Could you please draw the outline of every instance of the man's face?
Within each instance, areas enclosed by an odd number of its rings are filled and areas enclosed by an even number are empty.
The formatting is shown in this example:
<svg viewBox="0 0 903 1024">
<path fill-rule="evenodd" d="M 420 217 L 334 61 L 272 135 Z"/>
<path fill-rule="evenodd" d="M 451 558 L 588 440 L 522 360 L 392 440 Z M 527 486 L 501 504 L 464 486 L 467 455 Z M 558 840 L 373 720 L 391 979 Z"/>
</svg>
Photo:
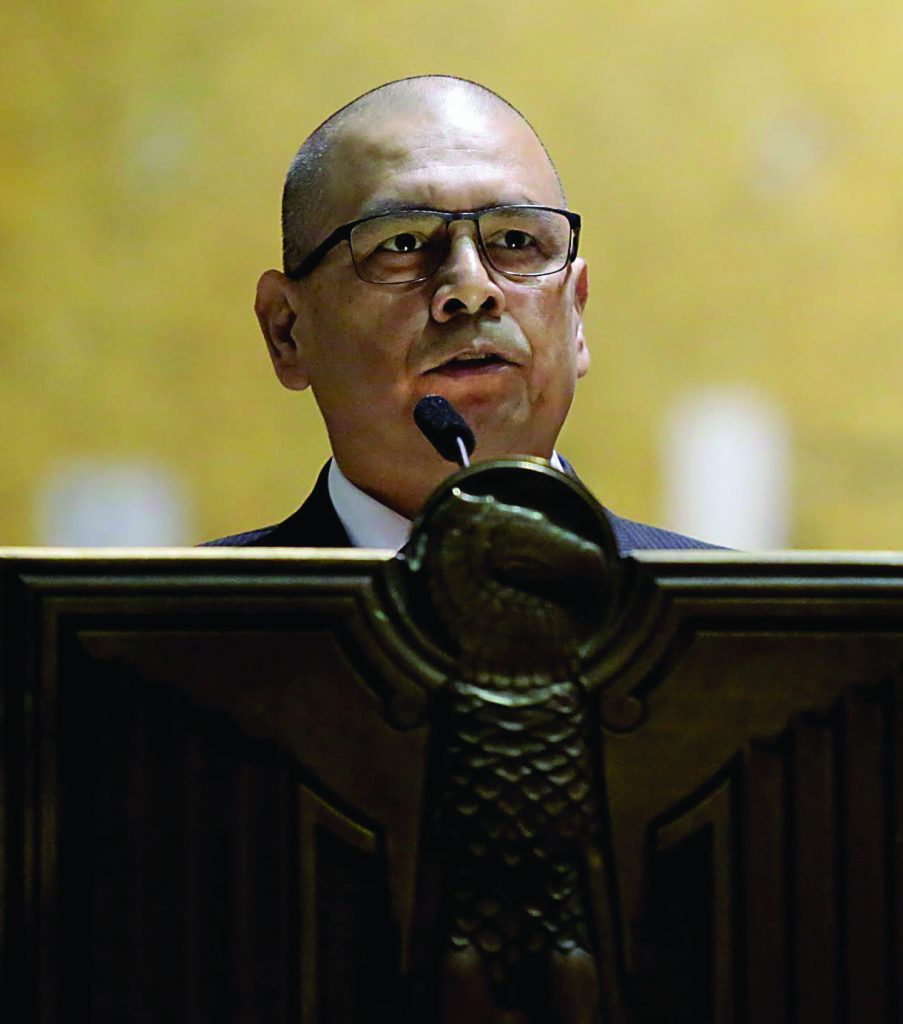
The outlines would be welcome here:
<svg viewBox="0 0 903 1024">
<path fill-rule="evenodd" d="M 483 264 L 472 221 L 450 224 L 450 254 L 434 276 L 420 283 L 383 285 L 364 282 L 356 274 L 347 242 L 333 249 L 307 278 L 284 285 L 295 320 L 290 332 L 295 348 L 279 374 L 286 385 L 299 388 L 311 385 L 327 426 L 335 456 L 350 480 L 408 515 L 452 468 L 435 455 L 412 421 L 412 409 L 425 394 L 441 394 L 451 401 L 473 428 L 477 439 L 476 460 L 520 453 L 549 456 L 572 399 L 575 383 L 589 365 L 580 322 L 586 297 L 586 269 L 581 259 L 557 274 L 531 279 L 509 279 Z M 428 109 L 400 110 L 355 121 L 344 132 L 335 154 L 321 220 L 313 232 L 319 241 L 341 224 L 381 211 L 388 204 L 456 212 L 509 204 L 562 206 L 558 180 L 539 141 L 520 119 L 496 108 L 481 109 L 468 97 L 452 93 L 429 103 Z"/>
</svg>

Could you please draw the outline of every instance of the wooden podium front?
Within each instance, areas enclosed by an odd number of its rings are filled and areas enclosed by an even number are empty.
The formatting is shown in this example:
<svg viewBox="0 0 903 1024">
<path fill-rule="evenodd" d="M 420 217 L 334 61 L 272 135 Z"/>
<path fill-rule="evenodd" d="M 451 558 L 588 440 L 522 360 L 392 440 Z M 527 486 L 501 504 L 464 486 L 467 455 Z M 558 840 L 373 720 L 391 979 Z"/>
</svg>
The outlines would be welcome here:
<svg viewBox="0 0 903 1024">
<path fill-rule="evenodd" d="M 2 674 L 2 1019 L 9 1022 L 363 1024 L 456 1021 L 603 1021 L 624 1024 L 892 1024 L 903 1016 L 903 556 L 654 552 L 619 559 L 597 509 L 542 468 L 536 501 L 502 479 L 503 502 L 474 474 L 431 506 L 403 558 L 368 551 L 196 550 L 103 552 L 7 549 L 0 560 L 0 670 Z M 497 512 L 521 519 L 498 533 Z"/>
</svg>

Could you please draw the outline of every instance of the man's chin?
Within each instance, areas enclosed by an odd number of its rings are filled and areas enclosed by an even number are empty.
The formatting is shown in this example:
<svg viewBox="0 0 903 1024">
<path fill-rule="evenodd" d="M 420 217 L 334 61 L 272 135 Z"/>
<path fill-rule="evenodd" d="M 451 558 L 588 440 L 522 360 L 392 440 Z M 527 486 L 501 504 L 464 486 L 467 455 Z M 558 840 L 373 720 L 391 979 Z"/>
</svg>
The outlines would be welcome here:
<svg viewBox="0 0 903 1024">
<path fill-rule="evenodd" d="M 523 455 L 549 458 L 554 448 L 555 439 L 550 432 L 545 436 L 538 434 L 536 422 L 525 422 L 519 418 L 508 418 L 492 415 L 469 417 L 462 411 L 473 431 L 476 439 L 473 461 L 487 461 L 492 459 L 516 457 Z"/>
<path fill-rule="evenodd" d="M 524 455 L 532 455 L 545 458 L 550 458 L 558 431 L 553 424 L 546 422 L 547 417 L 540 415 L 530 399 L 521 376 L 507 376 L 507 380 L 487 381 L 484 377 L 475 380 L 453 379 L 434 374 L 424 376 L 431 387 L 422 394 L 437 394 L 447 399 L 464 419 L 473 432 L 476 439 L 475 461 Z"/>
</svg>

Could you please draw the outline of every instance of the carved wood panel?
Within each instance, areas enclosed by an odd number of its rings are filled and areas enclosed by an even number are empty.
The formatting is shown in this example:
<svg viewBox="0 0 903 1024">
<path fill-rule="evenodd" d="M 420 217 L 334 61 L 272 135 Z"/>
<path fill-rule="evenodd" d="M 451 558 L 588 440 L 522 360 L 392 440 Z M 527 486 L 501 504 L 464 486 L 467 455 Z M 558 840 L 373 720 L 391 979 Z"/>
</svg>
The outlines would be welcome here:
<svg viewBox="0 0 903 1024">
<path fill-rule="evenodd" d="M 638 911 L 632 930 L 632 1004 L 636 1022 L 783 1024 L 823 1022 L 881 1024 L 899 1020 L 903 920 L 898 893 L 903 874 L 903 778 L 901 712 L 903 681 L 899 672 L 875 684 L 844 687 L 827 709 L 794 713 L 786 727 L 768 738 L 751 737 L 741 750 L 700 786 L 650 821 L 645 831 L 645 850 Z"/>
<path fill-rule="evenodd" d="M 0 574 L 0 672 L 3 684 L 2 862 L 4 990 L 39 1024 L 176 1020 L 322 1024 L 434 1024 L 440 978 L 443 872 L 436 871 L 434 813 L 451 747 L 446 732 L 478 720 L 447 709 L 451 684 L 484 689 L 479 699 L 521 706 L 439 645 L 421 608 L 411 615 L 379 559 L 254 559 L 194 554 L 180 558 L 84 562 L 14 556 Z M 566 714 L 570 739 L 579 733 L 577 782 L 590 780 L 600 825 L 584 848 L 579 880 L 600 996 L 596 1016 L 551 987 L 560 1019 L 632 1024 L 772 1024 L 897 1024 L 903 1005 L 903 721 L 899 668 L 903 660 L 903 563 L 760 561 L 720 556 L 628 560 L 614 585 L 592 591 L 612 602 L 598 634 L 565 660 L 548 651 L 549 672 L 574 671 L 568 679 L 536 677 L 523 650 L 511 680 L 526 705 L 565 686 L 587 715 Z M 507 710 L 488 723 L 510 738 L 513 726 L 545 744 L 556 732 Z M 530 1024 L 551 1019 L 528 1006 L 518 1011 Z M 526 768 L 540 769 L 547 751 L 535 747 Z"/>
</svg>

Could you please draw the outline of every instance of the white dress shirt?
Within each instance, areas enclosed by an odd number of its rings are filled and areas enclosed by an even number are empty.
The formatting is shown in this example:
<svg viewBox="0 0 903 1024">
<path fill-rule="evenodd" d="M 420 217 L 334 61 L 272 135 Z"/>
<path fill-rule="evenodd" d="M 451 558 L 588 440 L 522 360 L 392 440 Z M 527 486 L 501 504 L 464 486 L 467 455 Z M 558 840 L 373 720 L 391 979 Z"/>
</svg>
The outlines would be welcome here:
<svg viewBox="0 0 903 1024">
<path fill-rule="evenodd" d="M 353 546 L 360 547 L 399 550 L 408 541 L 412 525 L 410 521 L 360 489 L 347 478 L 337 464 L 336 459 L 331 459 L 328 472 L 328 492 L 336 512 Z M 553 452 L 550 462 L 554 468 L 564 471 L 557 452 Z"/>
</svg>

